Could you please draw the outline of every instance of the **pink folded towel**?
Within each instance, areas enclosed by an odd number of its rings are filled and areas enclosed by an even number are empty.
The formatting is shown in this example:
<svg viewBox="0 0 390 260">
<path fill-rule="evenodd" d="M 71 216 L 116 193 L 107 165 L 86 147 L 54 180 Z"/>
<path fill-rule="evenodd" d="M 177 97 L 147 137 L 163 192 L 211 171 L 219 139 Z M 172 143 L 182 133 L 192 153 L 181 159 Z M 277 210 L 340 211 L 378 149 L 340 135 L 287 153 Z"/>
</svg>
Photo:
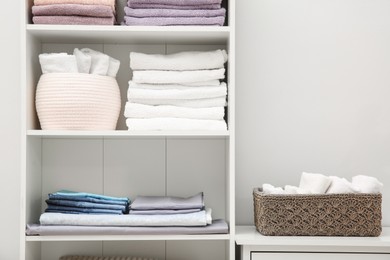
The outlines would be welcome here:
<svg viewBox="0 0 390 260">
<path fill-rule="evenodd" d="M 225 17 L 222 16 L 218 17 L 151 17 L 141 18 L 125 16 L 125 24 L 131 26 L 179 26 L 184 25 L 217 26 L 222 26 L 224 23 Z"/>
<path fill-rule="evenodd" d="M 114 25 L 115 21 L 114 17 L 107 18 L 103 17 L 93 17 L 71 16 L 35 16 L 32 18 L 34 24 L 47 24 L 68 25 Z"/>
<path fill-rule="evenodd" d="M 114 15 L 113 11 L 110 6 L 102 5 L 93 5 L 71 4 L 56 4 L 52 5 L 41 5 L 32 7 L 32 14 L 35 16 L 73 16 L 71 15 L 77 16 L 100 17 L 113 17 Z"/>
<path fill-rule="evenodd" d="M 167 9 L 136 9 L 130 8 L 126 6 L 124 9 L 127 16 L 133 17 L 137 17 L 141 18 L 146 17 L 212 17 L 225 16 L 226 12 L 227 11 L 223 8 L 212 10 L 189 10 Z"/>
<path fill-rule="evenodd" d="M 195 5 L 188 5 L 168 4 L 157 3 L 155 4 L 147 3 L 143 4 L 133 3 L 128 2 L 128 7 L 132 8 L 141 9 L 179 9 L 186 10 L 213 9 L 220 9 L 222 5 L 218 4 L 214 4 L 204 5 L 199 4 Z"/>
<path fill-rule="evenodd" d="M 93 5 L 103 5 L 110 6 L 114 12 L 115 10 L 115 0 L 34 0 L 34 5 L 43 5 L 62 4 L 74 4 Z"/>
</svg>

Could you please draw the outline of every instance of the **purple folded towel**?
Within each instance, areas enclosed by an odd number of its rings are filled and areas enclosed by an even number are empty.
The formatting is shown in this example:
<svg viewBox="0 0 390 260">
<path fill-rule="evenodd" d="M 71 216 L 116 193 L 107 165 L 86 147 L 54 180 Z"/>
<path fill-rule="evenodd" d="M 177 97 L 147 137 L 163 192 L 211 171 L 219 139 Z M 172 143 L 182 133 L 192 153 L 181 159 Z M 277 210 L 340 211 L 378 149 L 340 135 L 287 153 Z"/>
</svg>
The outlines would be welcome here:
<svg viewBox="0 0 390 260">
<path fill-rule="evenodd" d="M 188 10 L 166 9 L 135 9 L 127 7 L 124 8 L 124 9 L 127 16 L 134 17 L 141 17 L 139 18 L 146 17 L 210 17 L 225 16 L 226 12 L 227 11 L 223 8 L 214 10 Z"/>
<path fill-rule="evenodd" d="M 33 19 L 33 23 L 36 24 L 47 24 L 68 25 L 114 25 L 115 21 L 114 17 L 109 18 L 99 17 L 92 17 L 72 16 L 34 16 Z"/>
<path fill-rule="evenodd" d="M 141 18 L 125 16 L 125 24 L 131 26 L 168 26 L 175 25 L 179 26 L 184 25 L 193 25 L 210 26 L 214 25 L 215 26 L 222 26 L 224 23 L 225 17 L 221 16 L 217 17 L 153 17 Z"/>
<path fill-rule="evenodd" d="M 222 0 L 128 0 L 129 3 L 134 4 L 154 4 L 173 5 L 190 6 L 205 5 L 209 5 L 216 4 L 221 5 Z"/>
<path fill-rule="evenodd" d="M 32 14 L 35 16 L 73 16 L 71 15 L 77 16 L 100 17 L 113 17 L 114 15 L 111 6 L 99 5 L 93 5 L 71 4 L 56 4 L 52 5 L 48 5 L 32 6 Z"/>
<path fill-rule="evenodd" d="M 150 4 L 146 3 L 144 4 L 132 3 L 131 4 L 129 0 L 127 6 L 131 8 L 144 9 L 175 9 L 188 10 L 192 10 L 207 9 L 205 10 L 212 9 L 220 9 L 222 5 L 218 4 L 202 5 L 201 4 L 193 5 L 187 5 L 167 4 L 163 4 L 159 3 L 155 4 Z"/>
</svg>

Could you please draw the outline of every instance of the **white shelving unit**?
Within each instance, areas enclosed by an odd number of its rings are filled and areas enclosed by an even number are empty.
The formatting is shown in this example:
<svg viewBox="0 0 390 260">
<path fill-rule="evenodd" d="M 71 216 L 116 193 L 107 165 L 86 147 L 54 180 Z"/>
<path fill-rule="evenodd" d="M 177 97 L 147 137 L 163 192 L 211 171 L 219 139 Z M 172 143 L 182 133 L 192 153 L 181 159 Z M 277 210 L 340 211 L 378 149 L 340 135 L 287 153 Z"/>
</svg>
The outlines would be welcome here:
<svg viewBox="0 0 390 260">
<path fill-rule="evenodd" d="M 380 260 L 390 259 L 390 228 L 386 227 L 383 228 L 381 236 L 377 237 L 334 237 L 290 236 L 264 236 L 257 232 L 254 226 L 237 226 L 235 239 L 237 244 L 241 247 L 241 260 L 257 260 L 264 259 L 275 260 L 290 259 L 294 260 L 302 259 L 306 260 L 313 259 L 327 259 L 331 258 L 335 260 L 365 259 Z"/>
<path fill-rule="evenodd" d="M 173 27 L 83 26 L 31 25 L 31 12 L 32 0 L 26 0 L 23 5 L 22 54 L 22 72 L 23 114 L 22 153 L 26 156 L 22 159 L 21 186 L 21 221 L 20 260 L 53 260 L 68 254 L 149 256 L 164 260 L 188 260 L 205 259 L 222 260 L 235 258 L 235 191 L 234 187 L 235 177 L 234 169 L 235 131 L 234 99 L 235 95 L 235 0 L 224 0 L 228 6 L 228 26 L 218 27 L 179 26 Z M 170 53 L 188 50 L 213 50 L 219 48 L 227 49 L 229 56 L 226 73 L 228 84 L 229 97 L 227 112 L 229 130 L 212 132 L 200 131 L 178 131 L 160 132 L 150 131 L 130 132 L 126 130 L 123 109 L 129 80 L 133 76 L 129 66 L 129 51 L 136 51 L 148 53 Z M 213 209 L 213 218 L 224 218 L 229 224 L 229 234 L 215 235 L 189 235 L 63 236 L 26 236 L 24 231 L 27 223 L 37 223 L 40 215 L 44 210 L 47 194 L 60 189 L 67 189 L 120 196 L 127 196 L 134 199 L 136 195 L 163 195 L 190 196 L 201 190 L 205 193 L 205 204 Z M 41 74 L 38 55 L 47 52 L 72 52 L 75 47 L 81 48 L 88 47 L 101 51 L 121 61 L 121 67 L 117 77 L 122 97 L 122 109 L 116 131 L 44 131 L 40 129 L 34 103 L 36 86 Z"/>
</svg>

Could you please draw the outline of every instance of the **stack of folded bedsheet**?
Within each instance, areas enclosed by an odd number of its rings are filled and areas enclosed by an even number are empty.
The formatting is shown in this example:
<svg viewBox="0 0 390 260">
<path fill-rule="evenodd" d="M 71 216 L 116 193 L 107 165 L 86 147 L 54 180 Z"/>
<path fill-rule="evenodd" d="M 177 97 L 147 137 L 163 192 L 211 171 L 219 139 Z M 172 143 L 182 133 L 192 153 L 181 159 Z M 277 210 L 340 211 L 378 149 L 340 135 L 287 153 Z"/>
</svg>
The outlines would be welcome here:
<svg viewBox="0 0 390 260">
<path fill-rule="evenodd" d="M 73 214 L 109 214 L 120 215 L 128 213 L 129 207 L 129 198 L 112 197 L 108 196 L 89 193 L 78 192 L 64 191 L 58 191 L 58 192 L 49 194 L 49 199 L 46 200 L 47 206 L 46 212 L 56 213 Z"/>
<path fill-rule="evenodd" d="M 75 25 L 114 25 L 116 21 L 115 16 L 115 0 L 34 0 L 34 5 L 32 9 L 33 18 L 32 19 L 34 24 L 52 24 Z"/>
<path fill-rule="evenodd" d="M 222 219 L 212 221 L 211 209 L 205 209 L 203 197 L 203 193 L 199 193 L 195 195 L 187 198 L 158 196 L 140 196 L 136 198 L 131 206 L 130 214 L 119 215 L 111 214 L 69 214 L 47 211 L 40 216 L 40 225 L 36 224 L 31 224 L 27 226 L 26 235 L 114 235 L 137 234 L 224 234 L 228 232 L 228 224 Z M 55 198 L 62 198 L 63 193 L 56 193 Z"/>
<path fill-rule="evenodd" d="M 128 0 L 127 6 L 125 8 L 124 24 L 132 26 L 163 26 L 186 25 L 220 26 L 224 25 L 226 10 L 221 7 L 221 0 L 183 0 L 179 1 L 175 0 Z"/>
<path fill-rule="evenodd" d="M 124 114 L 127 119 L 126 123 L 129 130 L 227 130 L 227 125 L 224 120 L 227 92 L 227 86 L 225 82 L 219 82 L 225 78 L 225 70 L 224 65 L 227 60 L 227 55 L 225 50 L 202 52 L 184 52 L 167 55 L 155 55 L 132 52 L 130 56 L 130 66 L 133 71 L 133 79 L 129 82 L 128 97 Z"/>
</svg>

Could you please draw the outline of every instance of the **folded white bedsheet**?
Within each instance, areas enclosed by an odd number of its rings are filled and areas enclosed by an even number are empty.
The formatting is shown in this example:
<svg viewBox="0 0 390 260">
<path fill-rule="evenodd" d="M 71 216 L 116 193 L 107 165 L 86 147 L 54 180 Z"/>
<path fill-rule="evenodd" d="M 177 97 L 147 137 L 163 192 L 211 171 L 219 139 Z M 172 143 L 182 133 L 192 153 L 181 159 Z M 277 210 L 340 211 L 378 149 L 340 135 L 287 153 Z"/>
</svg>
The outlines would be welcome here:
<svg viewBox="0 0 390 260">
<path fill-rule="evenodd" d="M 184 130 L 203 131 L 201 130 L 210 131 L 222 131 L 227 130 L 227 123 L 223 120 L 201 120 L 197 119 L 177 118 L 151 118 L 145 119 L 127 118 L 126 122 L 128 129 L 134 131 L 169 131 Z"/>
<path fill-rule="evenodd" d="M 225 50 L 216 50 L 214 51 L 206 51 L 202 52 L 198 51 L 187 52 L 183 52 L 172 54 L 165 55 L 157 54 L 148 54 L 133 52 L 130 53 L 130 65 L 131 69 L 136 70 L 172 70 L 176 71 L 193 70 L 203 70 L 212 69 L 223 68 L 224 64 L 227 60 L 228 56 Z"/>
<path fill-rule="evenodd" d="M 153 70 L 137 71 L 133 71 L 133 81 L 137 83 L 162 84 L 178 84 L 195 83 L 213 80 L 225 79 L 225 68 L 220 69 L 206 70 L 184 71 L 169 71 Z"/>
<path fill-rule="evenodd" d="M 178 118 L 199 119 L 218 120 L 222 120 L 224 117 L 224 107 L 198 108 L 193 108 L 173 106 L 167 105 L 155 106 L 139 104 L 135 103 L 127 102 L 125 106 L 124 116 L 127 118 L 159 118 L 163 117 Z"/>
<path fill-rule="evenodd" d="M 227 88 L 226 83 L 222 83 L 220 87 L 190 87 L 186 89 L 173 89 L 157 90 L 134 88 L 128 88 L 128 99 L 132 98 L 137 99 L 158 99 L 156 100 L 165 99 L 179 99 L 179 100 L 183 99 L 187 100 L 192 99 L 215 98 L 216 97 L 226 97 L 227 93 Z"/>
<path fill-rule="evenodd" d="M 225 86 L 218 80 L 210 80 L 212 81 L 207 81 L 201 82 L 201 85 L 197 85 L 189 83 L 184 84 L 186 85 L 178 84 L 147 84 L 137 83 L 133 81 L 129 81 L 129 88 L 145 89 L 156 90 L 178 89 L 188 89 L 196 87 L 200 88 L 205 87 L 218 87 Z"/>
<path fill-rule="evenodd" d="M 169 99 L 139 99 L 129 98 L 128 102 L 134 103 L 157 106 L 158 105 L 168 105 L 184 107 L 201 108 L 219 107 L 223 107 L 227 106 L 226 97 L 216 97 L 218 98 L 198 99 L 189 100 Z"/>
<path fill-rule="evenodd" d="M 207 209 L 199 212 L 186 214 L 164 215 L 102 215 L 72 214 L 50 213 L 43 213 L 40 218 L 40 225 L 58 225 L 105 226 L 205 226 L 212 223 L 211 209 Z"/>
</svg>

